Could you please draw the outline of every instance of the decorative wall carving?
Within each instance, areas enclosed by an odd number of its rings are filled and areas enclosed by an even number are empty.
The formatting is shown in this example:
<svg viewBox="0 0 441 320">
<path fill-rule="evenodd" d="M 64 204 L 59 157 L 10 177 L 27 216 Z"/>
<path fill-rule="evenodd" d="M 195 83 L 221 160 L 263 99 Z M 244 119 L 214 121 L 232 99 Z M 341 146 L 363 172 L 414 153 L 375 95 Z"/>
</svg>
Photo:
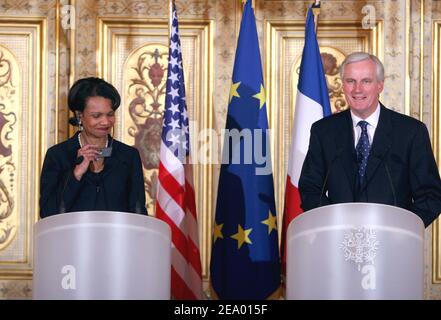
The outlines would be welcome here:
<svg viewBox="0 0 441 320">
<path fill-rule="evenodd" d="M 17 187 L 17 163 L 17 150 L 13 153 L 12 147 L 17 148 L 18 132 L 15 127 L 18 118 L 14 112 L 14 106 L 20 105 L 21 89 L 19 85 L 20 81 L 20 72 L 17 59 L 14 56 L 7 48 L 0 45 L 0 146 L 0 251 L 4 250 L 11 242 L 14 237 L 17 233 L 18 223 L 18 216 L 15 208 L 14 199 L 15 193 L 14 191 Z"/>
<path fill-rule="evenodd" d="M 46 94 L 46 69 L 48 59 L 47 54 L 43 50 L 46 46 L 46 34 L 47 22 L 45 18 L 24 18 L 16 17 L 12 19 L 5 18 L 0 16 L 0 297 L 9 297 L 13 296 L 28 297 L 29 292 L 23 289 L 19 295 L 16 288 L 31 288 L 29 280 L 32 274 L 33 248 L 33 228 L 38 212 L 38 197 L 39 175 L 42 158 L 47 142 L 45 134 L 35 134 L 43 132 L 47 128 L 45 119 L 41 116 L 50 112 L 45 100 Z M 21 282 L 15 282 L 11 279 L 17 279 Z"/>
<path fill-rule="evenodd" d="M 165 91 L 167 75 L 168 46 L 159 45 L 146 45 L 136 50 L 128 57 L 127 62 L 124 68 L 124 89 L 125 99 L 129 106 L 129 114 L 132 120 L 132 125 L 128 127 L 128 134 L 134 138 L 134 145 L 139 150 L 145 172 L 144 176 L 147 195 L 147 211 L 155 213 L 155 200 L 157 189 L 157 170 L 159 166 L 159 156 L 160 152 L 163 115 L 164 111 Z"/>
<path fill-rule="evenodd" d="M 342 82 L 339 75 L 339 68 L 345 57 L 345 53 L 334 47 L 325 46 L 321 46 L 320 49 L 322 61 L 327 83 L 331 108 L 333 113 L 339 112 L 348 108 L 347 104 L 343 94 L 342 86 Z M 291 72 L 292 78 L 291 76 L 290 82 L 293 86 L 292 90 L 293 94 L 296 90 L 296 85 L 298 81 L 299 70 L 301 62 L 301 55 L 298 55 L 296 60 L 293 65 L 293 69 Z M 295 100 L 294 98 L 290 100 Z"/>
</svg>

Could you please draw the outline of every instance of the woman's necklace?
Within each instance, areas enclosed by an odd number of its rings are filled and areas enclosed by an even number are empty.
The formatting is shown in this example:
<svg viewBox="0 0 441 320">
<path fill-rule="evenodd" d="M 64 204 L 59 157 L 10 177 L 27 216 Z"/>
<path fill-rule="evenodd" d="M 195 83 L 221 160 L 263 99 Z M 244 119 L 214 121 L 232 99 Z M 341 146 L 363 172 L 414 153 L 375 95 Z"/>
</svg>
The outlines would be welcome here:
<svg viewBox="0 0 441 320">
<path fill-rule="evenodd" d="M 78 134 L 78 139 L 80 147 L 81 148 L 83 147 L 80 136 L 81 136 L 81 133 Z M 109 147 L 108 146 L 108 137 L 106 137 L 106 141 L 105 148 Z"/>
<path fill-rule="evenodd" d="M 92 172 L 97 173 L 101 172 L 103 170 L 104 166 L 104 158 L 100 158 L 95 161 L 96 164 L 95 165 L 91 162 L 89 167 Z M 81 140 L 81 136 L 80 138 L 81 133 L 78 134 L 78 139 L 80 147 L 81 149 L 83 146 Z M 108 139 L 107 137 L 105 146 L 107 149 L 108 145 Z"/>
</svg>

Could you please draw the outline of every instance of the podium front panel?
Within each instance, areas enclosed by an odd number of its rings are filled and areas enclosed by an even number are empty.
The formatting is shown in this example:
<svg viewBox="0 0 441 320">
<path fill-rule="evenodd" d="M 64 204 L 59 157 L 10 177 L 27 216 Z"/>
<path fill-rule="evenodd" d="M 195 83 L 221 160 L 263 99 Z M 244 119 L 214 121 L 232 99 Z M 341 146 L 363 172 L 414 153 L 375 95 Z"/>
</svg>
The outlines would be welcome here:
<svg viewBox="0 0 441 320">
<path fill-rule="evenodd" d="M 170 289 L 171 234 L 168 225 L 156 218 L 135 214 L 116 212 L 96 211 L 98 212 L 75 212 L 53 216 L 40 220 L 35 227 L 36 240 L 35 245 L 33 292 L 34 299 L 170 299 Z"/>
<path fill-rule="evenodd" d="M 424 289 L 424 226 L 422 220 L 414 214 L 406 210 L 391 206 L 377 204 L 357 203 L 350 203 L 321 207 L 304 213 L 292 221 L 287 231 L 287 299 L 423 299 Z"/>
</svg>

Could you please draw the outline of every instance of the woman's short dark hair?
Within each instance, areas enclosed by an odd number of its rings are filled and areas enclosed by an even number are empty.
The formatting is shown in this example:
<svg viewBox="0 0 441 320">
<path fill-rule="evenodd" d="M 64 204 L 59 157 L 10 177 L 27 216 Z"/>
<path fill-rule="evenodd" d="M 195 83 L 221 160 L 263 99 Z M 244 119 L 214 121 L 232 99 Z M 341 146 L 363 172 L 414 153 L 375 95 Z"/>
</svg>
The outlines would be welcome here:
<svg viewBox="0 0 441 320">
<path fill-rule="evenodd" d="M 83 112 L 85 108 L 86 104 L 88 98 L 97 96 L 106 98 L 112 100 L 112 108 L 114 111 L 119 107 L 121 100 L 120 96 L 118 92 L 114 86 L 104 80 L 100 78 L 94 77 L 90 77 L 77 80 L 70 89 L 68 95 L 68 106 L 71 111 L 76 112 Z"/>
</svg>

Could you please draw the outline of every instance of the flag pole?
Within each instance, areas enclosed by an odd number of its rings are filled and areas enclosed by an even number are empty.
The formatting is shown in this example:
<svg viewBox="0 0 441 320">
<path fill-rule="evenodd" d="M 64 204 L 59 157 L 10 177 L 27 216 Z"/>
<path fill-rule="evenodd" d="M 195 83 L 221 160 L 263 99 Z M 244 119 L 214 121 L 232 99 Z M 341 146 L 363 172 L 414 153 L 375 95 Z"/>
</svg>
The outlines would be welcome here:
<svg viewBox="0 0 441 320">
<path fill-rule="evenodd" d="M 170 48 L 171 35 L 172 27 L 172 18 L 173 6 L 174 0 L 169 0 L 169 10 L 168 27 L 168 44 Z"/>
<path fill-rule="evenodd" d="M 320 6 L 320 0 L 315 0 L 314 4 L 312 6 L 313 13 L 314 17 L 315 29 L 316 35 L 317 33 L 318 23 L 320 12 L 321 7 Z"/>
</svg>

